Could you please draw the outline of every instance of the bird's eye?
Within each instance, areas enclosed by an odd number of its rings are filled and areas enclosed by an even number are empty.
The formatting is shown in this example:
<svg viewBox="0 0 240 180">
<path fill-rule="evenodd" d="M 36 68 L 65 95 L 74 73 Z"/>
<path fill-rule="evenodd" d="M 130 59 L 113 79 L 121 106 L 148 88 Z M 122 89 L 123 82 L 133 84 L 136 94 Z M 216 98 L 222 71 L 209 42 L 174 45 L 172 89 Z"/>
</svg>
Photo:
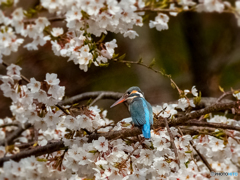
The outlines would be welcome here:
<svg viewBox="0 0 240 180">
<path fill-rule="evenodd" d="M 128 90 L 127 94 L 129 95 L 130 93 Z"/>
</svg>

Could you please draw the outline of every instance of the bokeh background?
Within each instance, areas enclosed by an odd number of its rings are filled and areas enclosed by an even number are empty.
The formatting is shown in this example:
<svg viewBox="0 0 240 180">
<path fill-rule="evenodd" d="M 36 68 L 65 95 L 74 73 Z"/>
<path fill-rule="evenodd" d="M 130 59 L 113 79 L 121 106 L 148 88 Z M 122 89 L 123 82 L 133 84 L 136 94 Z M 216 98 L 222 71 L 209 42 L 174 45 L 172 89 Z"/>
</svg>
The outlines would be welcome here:
<svg viewBox="0 0 240 180">
<path fill-rule="evenodd" d="M 175 17 L 170 16 L 169 29 L 161 32 L 154 29 L 150 29 L 148 25 L 149 21 L 147 20 L 142 28 L 135 28 L 139 35 L 136 39 L 132 40 L 119 35 L 109 33 L 106 37 L 106 41 L 116 38 L 118 46 L 116 53 L 122 54 L 126 53 L 126 60 L 137 61 L 142 58 L 144 64 L 150 64 L 154 57 L 156 60 L 155 69 L 164 69 L 167 74 L 171 74 L 173 79 L 181 89 L 190 89 L 194 85 L 202 92 L 202 96 L 207 96 L 216 97 L 220 95 L 219 85 L 227 90 L 240 88 L 240 29 L 233 14 L 223 13 L 202 13 L 184 12 Z M 50 42 L 43 47 L 40 47 L 38 51 L 28 51 L 21 47 L 18 52 L 3 58 L 8 63 L 14 63 L 19 65 L 23 68 L 22 74 L 28 78 L 35 77 L 38 81 L 43 81 L 47 72 L 52 73 L 57 73 L 62 86 L 66 86 L 66 98 L 85 92 L 94 91 L 110 91 L 123 92 L 130 87 L 135 85 L 140 87 L 145 94 L 146 99 L 153 105 L 173 101 L 178 99 L 178 94 L 176 90 L 171 87 L 169 79 L 146 68 L 138 65 L 132 65 L 130 69 L 125 64 L 109 61 L 109 67 L 99 67 L 91 66 L 88 72 L 84 72 L 71 62 L 67 62 L 67 58 L 58 57 L 53 54 Z M 108 109 L 114 100 L 100 100 L 96 104 L 103 108 L 108 110 L 109 118 L 117 120 L 130 116 L 125 105 L 120 105 L 112 109 Z M 11 101 L 0 93 L 0 119 L 11 115 L 9 108 Z M 40 1 L 20 1 L 19 5 L 26 10 L 37 5 Z M 64 27 L 64 22 L 53 22 L 52 27 Z M 0 66 L 0 74 L 5 74 L 7 70 L 2 66 Z M 153 20 L 157 13 L 151 13 L 149 18 Z M 14 8 L 9 8 L 4 11 L 10 13 Z"/>
</svg>

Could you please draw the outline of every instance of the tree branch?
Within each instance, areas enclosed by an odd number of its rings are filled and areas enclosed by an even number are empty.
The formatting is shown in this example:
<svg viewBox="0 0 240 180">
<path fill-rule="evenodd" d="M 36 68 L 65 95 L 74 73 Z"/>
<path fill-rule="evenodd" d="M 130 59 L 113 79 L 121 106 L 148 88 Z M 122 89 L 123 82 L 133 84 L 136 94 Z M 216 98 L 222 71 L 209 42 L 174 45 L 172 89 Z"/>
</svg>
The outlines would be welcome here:
<svg viewBox="0 0 240 180">
<path fill-rule="evenodd" d="M 180 167 L 180 161 L 178 155 L 177 149 L 175 143 L 174 142 L 174 138 L 172 133 L 169 127 L 168 122 L 166 118 L 164 118 L 166 127 L 169 135 L 170 137 L 170 141 L 173 148 L 174 149 L 175 157 L 177 161 L 178 166 Z"/>
<path fill-rule="evenodd" d="M 229 92 L 225 92 L 217 99 L 216 103 L 218 103 L 224 98 L 229 95 L 232 95 L 234 93 L 231 91 L 227 91 Z"/>
<path fill-rule="evenodd" d="M 79 101 L 88 100 L 90 98 L 97 98 L 101 93 L 102 95 L 101 99 L 112 99 L 116 100 L 120 98 L 123 94 L 124 93 L 120 93 L 111 91 L 96 91 L 94 92 L 88 92 L 77 95 L 62 101 L 63 102 L 59 102 L 58 105 L 68 105 L 78 103 Z"/>
<path fill-rule="evenodd" d="M 228 103 L 214 104 L 210 106 L 203 109 L 198 110 L 188 114 L 182 117 L 176 119 L 173 124 L 181 124 L 187 121 L 188 120 L 197 118 L 201 116 L 202 115 L 208 114 L 212 112 L 223 111 L 221 110 L 226 110 L 234 108 L 239 108 L 240 104 L 240 101 L 233 101 L 235 102 Z"/>
<path fill-rule="evenodd" d="M 0 146 L 4 146 L 6 142 L 8 145 L 12 143 L 14 139 L 21 135 L 21 133 L 32 126 L 30 123 L 25 123 L 23 128 L 22 125 L 19 124 L 18 127 L 18 129 L 17 129 L 8 135 L 5 139 L 5 140 L 0 141 Z"/>
<path fill-rule="evenodd" d="M 15 123 L 10 123 L 6 124 L 0 125 L 0 128 L 4 128 L 10 126 L 17 126 L 18 128 L 19 125 Z"/>
<path fill-rule="evenodd" d="M 103 97 L 103 93 L 100 94 L 96 97 L 98 98 L 96 98 L 91 102 L 89 106 L 92 106 L 94 104 Z"/>
<path fill-rule="evenodd" d="M 14 155 L 1 158 L 0 159 L 0 167 L 2 167 L 4 162 L 7 161 L 11 160 L 10 159 L 15 161 L 19 161 L 23 158 L 29 157 L 33 155 L 36 156 L 40 156 L 46 154 L 50 154 L 56 151 L 62 150 L 63 148 L 67 148 L 64 145 L 63 141 L 59 141 L 57 142 L 51 143 L 41 147 L 37 147 L 30 150 L 25 150 L 19 153 Z"/>
<path fill-rule="evenodd" d="M 65 20 L 65 17 L 48 17 L 48 19 L 47 17 L 48 21 L 54 22 L 55 21 L 61 21 Z M 34 19 L 26 19 L 22 21 L 26 24 L 34 23 L 37 18 L 32 18 Z"/>
<path fill-rule="evenodd" d="M 210 165 L 205 157 L 198 151 L 194 145 L 192 140 L 190 140 L 190 143 L 200 158 L 207 167 L 208 168 L 210 172 L 214 171 Z"/>
<path fill-rule="evenodd" d="M 190 143 L 193 148 L 196 152 L 205 165 L 206 165 L 210 172 L 214 171 L 213 170 L 212 168 L 204 156 L 198 151 L 194 145 L 193 141 L 191 140 L 190 139 Z M 178 129 L 182 136 L 183 136 L 183 134 L 180 128 L 178 128 Z"/>
<path fill-rule="evenodd" d="M 189 126 L 196 126 L 207 127 L 211 127 L 217 129 L 219 128 L 224 129 L 228 129 L 233 130 L 240 131 L 240 127 L 238 126 L 228 125 L 220 123 L 215 123 L 201 122 L 196 120 L 193 120 L 189 121 L 185 123 L 184 124 L 184 125 Z"/>
</svg>

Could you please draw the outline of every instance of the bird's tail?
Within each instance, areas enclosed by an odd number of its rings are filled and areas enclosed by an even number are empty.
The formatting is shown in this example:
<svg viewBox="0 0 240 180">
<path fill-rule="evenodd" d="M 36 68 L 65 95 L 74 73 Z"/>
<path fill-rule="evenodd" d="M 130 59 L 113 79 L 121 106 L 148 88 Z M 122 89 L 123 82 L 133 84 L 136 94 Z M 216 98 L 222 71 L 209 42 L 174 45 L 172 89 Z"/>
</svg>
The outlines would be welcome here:
<svg viewBox="0 0 240 180">
<path fill-rule="evenodd" d="M 150 128 L 150 124 L 144 124 L 142 128 L 142 131 L 144 138 L 148 139 L 151 138 Z"/>
</svg>

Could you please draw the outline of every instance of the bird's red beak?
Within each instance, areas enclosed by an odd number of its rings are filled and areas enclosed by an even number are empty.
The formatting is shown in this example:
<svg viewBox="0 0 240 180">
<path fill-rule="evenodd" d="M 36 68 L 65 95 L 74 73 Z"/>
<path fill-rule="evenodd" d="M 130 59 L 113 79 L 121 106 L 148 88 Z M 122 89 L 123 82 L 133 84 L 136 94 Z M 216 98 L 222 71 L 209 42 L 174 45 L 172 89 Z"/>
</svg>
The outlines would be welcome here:
<svg viewBox="0 0 240 180">
<path fill-rule="evenodd" d="M 110 109 L 111 108 L 127 100 L 126 99 L 123 95 L 119 100 L 118 100 L 112 105 L 111 105 Z"/>
</svg>

